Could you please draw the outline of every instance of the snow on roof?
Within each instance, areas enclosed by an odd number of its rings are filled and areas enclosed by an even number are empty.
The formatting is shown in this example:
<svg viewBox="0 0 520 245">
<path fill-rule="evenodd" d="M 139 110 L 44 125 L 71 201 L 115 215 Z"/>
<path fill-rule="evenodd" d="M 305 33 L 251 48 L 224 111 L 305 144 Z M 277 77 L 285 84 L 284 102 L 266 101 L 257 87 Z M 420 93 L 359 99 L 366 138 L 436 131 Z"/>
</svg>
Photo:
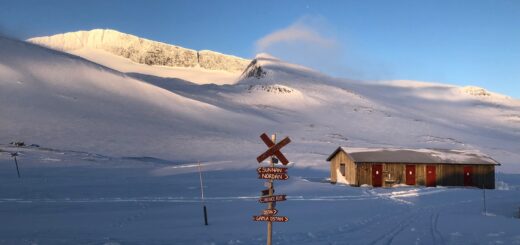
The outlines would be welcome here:
<svg viewBox="0 0 520 245">
<path fill-rule="evenodd" d="M 490 157 L 476 150 L 460 150 L 438 149 L 415 149 L 393 148 L 357 148 L 339 147 L 335 152 L 330 155 L 327 161 L 330 161 L 340 150 L 348 154 L 351 159 L 355 162 L 364 162 L 369 163 L 373 162 L 384 163 L 404 163 L 449 164 L 472 164 L 495 165 L 500 165 L 499 163 Z"/>
</svg>

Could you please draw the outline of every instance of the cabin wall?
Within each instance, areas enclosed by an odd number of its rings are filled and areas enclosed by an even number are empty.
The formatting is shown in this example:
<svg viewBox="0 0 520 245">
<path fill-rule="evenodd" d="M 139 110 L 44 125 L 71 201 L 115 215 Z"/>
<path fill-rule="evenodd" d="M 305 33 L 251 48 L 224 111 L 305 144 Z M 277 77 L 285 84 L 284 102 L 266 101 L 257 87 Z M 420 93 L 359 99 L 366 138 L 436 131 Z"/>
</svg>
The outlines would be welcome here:
<svg viewBox="0 0 520 245">
<path fill-rule="evenodd" d="M 416 164 L 416 185 L 423 186 L 427 185 L 426 184 L 426 165 L 424 164 Z M 413 165 L 412 163 L 411 165 Z"/>
<path fill-rule="evenodd" d="M 386 187 L 390 187 L 397 184 L 405 184 L 406 164 L 383 164 L 383 186 Z"/>
<path fill-rule="evenodd" d="M 372 165 L 379 164 L 383 165 L 383 187 L 390 187 L 397 184 L 406 184 L 406 165 L 416 165 L 416 185 L 421 186 L 426 185 L 426 166 L 433 165 L 436 167 L 436 184 L 440 186 L 464 186 L 464 166 L 472 166 L 473 171 L 472 178 L 473 186 L 481 188 L 491 189 L 495 189 L 495 166 L 491 165 L 467 165 L 445 164 L 423 164 L 401 163 L 356 163 L 357 167 L 357 186 L 366 185 L 372 185 Z"/>
<path fill-rule="evenodd" d="M 464 165 L 436 165 L 437 169 L 437 185 L 446 186 L 464 186 Z"/>
<path fill-rule="evenodd" d="M 351 185 L 355 185 L 356 181 L 356 166 L 347 154 L 340 150 L 331 160 L 331 183 L 342 183 Z M 340 169 L 340 164 L 345 164 L 345 176 L 342 176 Z"/>
<path fill-rule="evenodd" d="M 337 169 L 336 171 L 337 161 L 335 157 L 331 159 L 330 164 L 330 182 L 333 183 L 337 183 Z"/>
<path fill-rule="evenodd" d="M 478 187 L 488 189 L 495 189 L 495 166 L 493 165 L 477 165 L 474 169 L 473 181 L 474 183 L 478 183 Z"/>
<path fill-rule="evenodd" d="M 358 169 L 357 177 L 357 181 L 356 185 L 358 186 L 365 185 L 372 185 L 372 171 L 371 164 L 367 163 L 357 163 L 357 171 Z"/>
<path fill-rule="evenodd" d="M 405 168 L 406 164 L 396 164 L 374 163 L 357 163 L 358 169 L 358 180 L 357 186 L 366 185 L 373 185 L 372 180 L 372 166 L 379 164 L 383 166 L 382 175 L 382 179 L 383 187 L 390 187 L 396 184 L 401 184 L 405 183 Z"/>
<path fill-rule="evenodd" d="M 437 184 L 444 186 L 464 186 L 464 166 L 472 166 L 472 186 L 482 188 L 491 189 L 495 189 L 495 174 L 494 169 L 496 168 L 492 165 L 463 165 L 441 164 L 442 165 L 437 165 L 440 173 L 437 178 Z"/>
</svg>

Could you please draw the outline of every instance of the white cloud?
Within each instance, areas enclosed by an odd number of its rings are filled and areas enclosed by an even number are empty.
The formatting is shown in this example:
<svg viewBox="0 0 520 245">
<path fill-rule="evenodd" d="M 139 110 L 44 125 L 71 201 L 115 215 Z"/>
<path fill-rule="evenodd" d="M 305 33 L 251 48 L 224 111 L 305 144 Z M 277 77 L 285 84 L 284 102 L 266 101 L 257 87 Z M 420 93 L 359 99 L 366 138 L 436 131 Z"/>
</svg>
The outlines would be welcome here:
<svg viewBox="0 0 520 245">
<path fill-rule="evenodd" d="M 274 31 L 266 35 L 255 42 L 256 51 L 259 53 L 268 53 L 283 60 L 300 64 L 329 73 L 335 73 L 342 68 L 343 50 L 342 45 L 334 35 L 334 30 L 324 18 L 307 16 L 299 19 L 287 27 Z"/>
<path fill-rule="evenodd" d="M 355 79 L 381 79 L 393 75 L 388 66 L 383 63 L 368 60 L 355 49 L 355 36 L 348 35 L 349 40 L 339 39 L 337 35 L 338 29 L 329 23 L 325 18 L 318 16 L 304 16 L 286 27 L 272 32 L 259 39 L 255 42 L 256 53 L 267 53 L 286 61 L 293 63 L 300 64 L 323 72 L 329 75 Z M 348 33 L 342 33 L 344 37 Z"/>
<path fill-rule="evenodd" d="M 312 27 L 307 25 L 304 21 L 300 20 L 295 23 L 285 28 L 278 30 L 267 35 L 260 39 L 256 43 L 257 51 L 262 52 L 267 51 L 274 46 L 281 44 L 289 44 L 297 42 L 300 43 L 306 43 L 323 47 L 328 48 L 337 46 L 338 44 L 336 40 L 332 38 L 325 37 Z"/>
</svg>

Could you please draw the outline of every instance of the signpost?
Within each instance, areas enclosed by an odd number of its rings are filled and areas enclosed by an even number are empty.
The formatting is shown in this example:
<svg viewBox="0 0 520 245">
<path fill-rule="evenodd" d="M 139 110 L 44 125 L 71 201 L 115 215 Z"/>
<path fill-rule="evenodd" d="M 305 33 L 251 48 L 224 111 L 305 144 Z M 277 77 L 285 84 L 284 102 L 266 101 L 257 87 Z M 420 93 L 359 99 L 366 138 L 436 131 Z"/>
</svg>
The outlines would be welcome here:
<svg viewBox="0 0 520 245">
<path fill-rule="evenodd" d="M 259 164 L 270 157 L 270 167 L 261 167 L 257 168 L 258 178 L 269 180 L 264 185 L 269 189 L 265 190 L 262 190 L 262 197 L 260 197 L 259 202 L 268 204 L 267 209 L 262 210 L 262 215 L 257 216 L 253 216 L 253 220 L 267 222 L 267 245 L 272 245 L 272 222 L 287 222 L 289 217 L 281 216 L 274 216 L 279 212 L 275 207 L 277 202 L 282 201 L 286 201 L 286 195 L 274 195 L 274 180 L 286 180 L 290 177 L 287 173 L 287 168 L 275 167 L 275 163 L 279 160 L 283 165 L 287 165 L 289 162 L 280 150 L 292 141 L 287 137 L 276 144 L 276 136 L 274 133 L 270 139 L 267 134 L 263 133 L 260 137 L 265 144 L 267 145 L 268 149 L 256 158 Z"/>
<path fill-rule="evenodd" d="M 259 174 L 259 179 L 263 179 L 280 180 L 286 180 L 290 177 L 288 175 L 284 173 L 282 174 L 278 174 L 262 173 L 263 174 Z"/>
<path fill-rule="evenodd" d="M 271 141 L 272 145 L 268 143 L 265 144 L 269 146 L 269 149 L 256 158 L 259 163 L 263 161 L 269 157 L 276 155 L 283 165 L 287 165 L 289 162 L 285 157 L 280 151 L 281 147 L 282 148 L 291 142 L 291 140 L 287 137 L 285 138 L 277 144 L 274 144 L 275 140 L 275 136 L 273 141 Z"/>
<path fill-rule="evenodd" d="M 269 189 L 265 190 L 263 190 L 261 191 L 262 195 L 262 196 L 266 196 L 269 195 Z"/>
<path fill-rule="evenodd" d="M 284 216 L 267 216 L 264 215 L 260 216 L 253 216 L 254 221 L 260 221 L 277 222 L 287 222 L 288 220 L 288 218 Z"/>
<path fill-rule="evenodd" d="M 282 201 L 286 201 L 286 195 L 275 195 L 271 196 L 261 197 L 259 200 L 260 203 L 266 203 Z"/>
<path fill-rule="evenodd" d="M 260 167 L 256 169 L 259 174 L 266 173 L 285 173 L 287 172 L 287 168 L 269 167 Z"/>
<path fill-rule="evenodd" d="M 265 133 L 260 136 L 260 137 L 265 144 L 270 148 L 274 146 L 275 146 L 275 136 L 274 136 L 272 141 Z M 274 153 L 278 160 L 279 159 L 282 163 L 283 165 L 287 165 L 289 162 L 282 153 L 279 150 Z M 287 138 L 289 142 L 287 142 L 287 144 L 291 141 L 289 140 L 291 139 Z M 260 162 L 266 159 L 265 158 L 260 161 L 258 162 Z"/>
<path fill-rule="evenodd" d="M 278 210 L 273 208 L 274 209 L 266 209 L 262 211 L 262 215 L 268 215 L 266 216 L 276 215 L 278 212 Z"/>
</svg>

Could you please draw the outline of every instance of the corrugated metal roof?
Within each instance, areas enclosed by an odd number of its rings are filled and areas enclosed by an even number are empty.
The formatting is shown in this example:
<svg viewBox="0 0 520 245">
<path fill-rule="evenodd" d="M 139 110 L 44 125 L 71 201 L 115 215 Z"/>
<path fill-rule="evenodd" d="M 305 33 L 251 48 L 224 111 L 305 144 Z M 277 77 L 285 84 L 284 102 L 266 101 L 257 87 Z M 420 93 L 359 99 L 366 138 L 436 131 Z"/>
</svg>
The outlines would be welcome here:
<svg viewBox="0 0 520 245">
<path fill-rule="evenodd" d="M 354 162 L 379 163 L 414 163 L 437 164 L 471 164 L 494 165 L 500 165 L 499 163 L 490 157 L 478 151 L 472 150 L 459 150 L 437 149 L 413 149 L 391 148 L 356 148 L 340 147 L 326 160 L 329 161 L 340 151 L 347 153 Z"/>
</svg>

